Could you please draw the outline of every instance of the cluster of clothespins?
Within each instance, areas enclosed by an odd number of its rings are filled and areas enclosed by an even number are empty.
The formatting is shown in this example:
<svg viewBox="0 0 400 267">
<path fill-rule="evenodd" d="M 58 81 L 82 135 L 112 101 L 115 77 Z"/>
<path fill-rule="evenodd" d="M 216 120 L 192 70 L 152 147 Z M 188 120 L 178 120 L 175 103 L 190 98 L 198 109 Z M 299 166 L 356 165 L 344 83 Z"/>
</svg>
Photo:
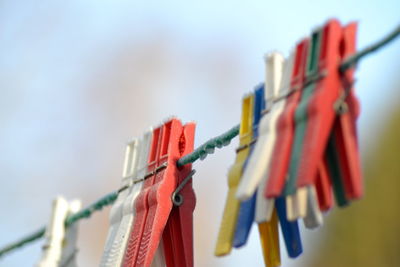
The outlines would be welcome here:
<svg viewBox="0 0 400 267">
<path fill-rule="evenodd" d="M 195 197 L 192 185 L 191 178 L 194 172 L 190 163 L 178 168 L 176 160 L 193 151 L 194 145 L 195 123 L 189 123 L 183 125 L 176 117 L 168 120 L 160 126 L 145 133 L 142 138 L 136 139 L 128 144 L 126 150 L 122 183 L 118 196 L 111 209 L 109 219 L 110 225 L 100 266 L 108 267 L 123 266 L 193 266 L 193 213 L 195 206 Z M 54 267 L 58 266 L 71 267 L 76 265 L 64 265 L 61 255 L 66 251 L 68 255 L 72 255 L 70 249 L 62 248 L 65 241 L 64 234 L 65 228 L 64 224 L 67 214 L 66 201 L 62 199 L 57 199 L 54 204 L 51 222 L 46 229 L 47 242 L 44 247 L 43 259 L 37 267 Z M 66 231 L 76 233 L 77 223 Z M 69 242 L 75 249 L 75 243 Z"/>
<path fill-rule="evenodd" d="M 356 127 L 356 122 L 359 112 L 359 104 L 353 92 L 353 69 L 348 69 L 343 72 L 338 69 L 343 60 L 355 53 L 356 23 L 343 26 L 336 20 L 329 20 L 326 24 L 312 32 L 311 36 L 301 40 L 286 60 L 280 53 L 271 53 L 266 58 L 266 83 L 243 98 L 239 137 L 240 141 L 235 162 L 228 172 L 228 193 L 214 255 L 222 256 L 230 253 L 232 247 L 239 248 L 246 244 L 254 220 L 258 225 L 265 266 L 280 266 L 279 223 L 289 257 L 295 258 L 302 253 L 302 244 L 297 220 L 302 219 L 306 228 L 315 228 L 323 224 L 323 214 L 332 209 L 335 198 L 337 206 L 342 207 L 361 197 L 363 190 Z"/>
<path fill-rule="evenodd" d="M 216 256 L 228 255 L 233 247 L 238 248 L 246 244 L 253 222 L 258 225 L 265 266 L 280 266 L 279 223 L 288 254 L 293 259 L 303 253 L 298 221 L 303 218 L 305 228 L 315 228 L 323 224 L 323 215 L 333 207 L 335 199 L 337 205 L 342 207 L 361 197 L 363 192 L 356 126 L 356 121 L 359 114 L 359 104 L 353 92 L 353 68 L 340 69 L 342 62 L 355 53 L 356 23 L 343 26 L 336 20 L 329 20 L 326 24 L 312 32 L 311 36 L 301 40 L 287 58 L 276 52 L 269 54 L 266 58 L 266 82 L 243 98 L 239 135 L 240 141 L 235 162 L 228 174 L 228 193 L 215 251 Z M 196 201 L 191 179 L 194 173 L 191 163 L 177 166 L 178 160 L 193 153 L 194 144 L 195 123 L 182 124 L 178 118 L 171 118 L 161 125 L 145 133 L 141 138 L 135 139 L 127 145 L 122 182 L 109 216 L 110 225 L 100 266 L 107 267 L 160 266 L 183 267 L 193 266 L 193 213 Z M 60 196 L 54 201 L 52 215 L 45 233 L 46 239 L 41 260 L 36 266 L 43 267 L 61 266 L 66 267 L 75 267 L 77 224 L 66 225 L 66 217 L 79 212 L 81 206 L 79 201 L 68 202 Z"/>
</svg>

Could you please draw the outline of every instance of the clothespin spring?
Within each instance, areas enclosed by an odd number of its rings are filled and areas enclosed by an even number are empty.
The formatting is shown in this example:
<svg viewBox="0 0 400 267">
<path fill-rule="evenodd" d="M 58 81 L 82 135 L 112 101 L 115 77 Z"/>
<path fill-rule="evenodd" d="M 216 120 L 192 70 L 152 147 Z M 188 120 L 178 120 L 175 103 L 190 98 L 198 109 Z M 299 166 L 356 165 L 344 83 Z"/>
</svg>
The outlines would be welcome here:
<svg viewBox="0 0 400 267">
<path fill-rule="evenodd" d="M 182 182 L 183 183 L 179 184 L 175 191 L 173 193 L 171 197 L 171 199 L 173 203 L 175 206 L 179 206 L 182 205 L 184 200 L 182 195 L 180 194 L 179 193 L 187 183 L 193 176 L 196 172 L 197 171 L 193 169 L 188 175 Z"/>
</svg>

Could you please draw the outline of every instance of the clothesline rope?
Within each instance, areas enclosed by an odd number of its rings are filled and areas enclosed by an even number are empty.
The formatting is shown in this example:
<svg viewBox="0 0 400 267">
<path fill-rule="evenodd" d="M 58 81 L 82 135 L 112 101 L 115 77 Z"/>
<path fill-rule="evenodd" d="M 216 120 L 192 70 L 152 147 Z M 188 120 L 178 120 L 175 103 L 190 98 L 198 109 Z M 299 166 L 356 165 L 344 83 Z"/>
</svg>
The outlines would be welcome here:
<svg viewBox="0 0 400 267">
<path fill-rule="evenodd" d="M 208 154 L 214 153 L 215 148 L 220 148 L 229 145 L 230 141 L 239 134 L 239 124 L 220 135 L 209 140 L 189 154 L 181 158 L 177 162 L 178 167 L 188 164 L 193 163 L 199 159 L 204 160 Z M 400 36 L 400 24 L 393 31 L 382 39 L 351 56 L 342 62 L 339 68 L 342 72 L 356 65 L 361 59 L 383 47 L 392 41 L 397 37 Z M 112 204 L 116 200 L 119 191 L 115 191 L 104 196 L 95 202 L 79 212 L 66 218 L 65 224 L 67 227 L 75 222 L 84 218 L 89 218 L 93 212 L 101 210 L 104 207 Z M 45 232 L 45 227 L 43 227 L 33 233 L 0 249 L 0 258 L 9 253 L 17 249 L 42 237 Z"/>
</svg>

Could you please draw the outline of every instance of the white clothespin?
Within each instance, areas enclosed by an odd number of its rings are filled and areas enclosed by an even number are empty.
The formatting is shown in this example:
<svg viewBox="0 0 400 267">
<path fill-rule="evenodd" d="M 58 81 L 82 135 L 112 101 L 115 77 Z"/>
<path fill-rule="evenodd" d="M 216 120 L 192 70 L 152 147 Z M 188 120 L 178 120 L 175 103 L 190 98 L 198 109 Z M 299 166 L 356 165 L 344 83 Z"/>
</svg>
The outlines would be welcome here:
<svg viewBox="0 0 400 267">
<path fill-rule="evenodd" d="M 259 135 L 253 152 L 250 157 L 244 172 L 236 194 L 237 198 L 243 201 L 251 197 L 260 183 L 263 177 L 267 175 L 267 169 L 269 164 L 276 135 L 275 131 L 276 117 L 273 113 L 268 112 L 261 118 L 259 126 Z M 273 108 L 272 101 L 278 95 L 282 74 L 282 66 L 285 58 L 279 53 L 274 52 L 266 57 L 266 73 L 265 94 L 267 110 L 271 105 L 271 109 Z"/>
<path fill-rule="evenodd" d="M 78 222 L 75 222 L 66 229 L 65 235 L 63 243 L 62 254 L 61 258 L 60 267 L 77 267 L 76 258 L 77 250 L 78 226 Z M 69 204 L 68 216 L 75 214 L 81 210 L 82 204 L 80 200 L 71 200 Z"/>
<path fill-rule="evenodd" d="M 316 191 L 315 186 L 311 185 L 313 186 L 308 186 L 306 187 L 307 195 L 307 210 L 306 215 L 303 220 L 305 227 L 309 229 L 313 229 L 318 227 L 322 225 L 323 223 L 323 216 L 321 211 L 320 210 Z"/>
<path fill-rule="evenodd" d="M 78 200 L 68 203 L 66 199 L 60 196 L 53 200 L 52 214 L 51 214 L 50 221 L 46 229 L 45 236 L 45 244 L 43 247 L 43 252 L 41 260 L 36 266 L 39 267 L 72 267 L 76 266 L 76 261 L 75 254 L 76 256 L 77 226 L 76 222 L 67 229 L 65 229 L 65 221 L 68 215 L 71 215 L 77 212 L 81 209 L 81 204 Z"/>
<path fill-rule="evenodd" d="M 273 198 L 269 198 L 269 199 L 264 196 L 265 189 L 267 185 L 269 169 L 269 162 L 267 167 L 266 165 L 266 174 L 263 176 L 257 191 L 256 210 L 255 219 L 257 223 L 261 223 L 270 220 L 274 207 L 275 202 Z M 290 85 L 292 73 L 294 62 L 294 53 L 292 52 L 289 57 L 284 63 L 283 72 L 280 87 L 276 96 L 277 97 L 281 96 L 287 93 L 290 89 Z M 270 130 L 268 136 L 274 141 L 276 137 L 276 129 L 278 120 L 285 107 L 285 99 L 275 102 L 272 106 L 270 110 Z M 271 158 L 275 144 L 271 144 L 272 148 L 271 147 L 270 158 Z M 266 80 L 266 84 L 270 81 Z"/>
<path fill-rule="evenodd" d="M 68 214 L 68 202 L 62 197 L 57 197 L 53 202 L 52 211 L 49 223 L 46 229 L 45 234 L 45 243 L 43 246 L 43 253 L 40 262 L 35 266 L 40 267 L 54 267 L 58 266 L 61 258 L 62 250 L 62 243 L 64 239 L 65 233 L 65 228 L 64 223 L 66 218 Z"/>
<path fill-rule="evenodd" d="M 137 162 L 139 157 L 138 153 L 139 141 L 136 139 L 127 144 L 125 155 L 124 165 L 123 170 L 121 188 L 128 187 L 120 192 L 110 211 L 109 222 L 110 220 L 110 225 L 100 266 L 116 266 L 115 261 L 117 257 L 116 249 L 114 244 L 116 240 L 118 230 L 122 221 L 123 213 L 123 207 L 124 203 L 128 196 L 132 181 L 135 177 L 137 168 Z"/>
</svg>

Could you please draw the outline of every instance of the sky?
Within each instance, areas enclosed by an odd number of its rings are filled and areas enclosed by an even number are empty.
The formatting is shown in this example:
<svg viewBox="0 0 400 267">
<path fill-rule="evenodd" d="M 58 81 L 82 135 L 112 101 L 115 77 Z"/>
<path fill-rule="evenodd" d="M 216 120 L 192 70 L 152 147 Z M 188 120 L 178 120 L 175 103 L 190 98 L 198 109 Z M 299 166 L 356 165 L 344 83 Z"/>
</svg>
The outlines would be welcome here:
<svg viewBox="0 0 400 267">
<path fill-rule="evenodd" d="M 180 116 L 182 121 L 197 121 L 196 146 L 239 123 L 241 98 L 263 80 L 265 70 L 263 56 L 270 51 L 279 51 L 287 55 L 297 41 L 333 16 L 343 22 L 358 21 L 358 48 L 363 48 L 385 35 L 399 23 L 400 1 L 207 1 L 54 1 L 0 1 L 0 87 L 3 94 L 0 100 L 0 120 L 3 128 L 0 134 L 0 167 L 3 173 L 0 183 L 0 210 L 4 213 L 0 224 L 0 246 L 35 230 L 48 221 L 52 199 L 61 193 L 68 198 L 81 198 L 85 206 L 120 185 L 125 142 L 172 115 Z M 253 230 L 249 245 L 223 258 L 214 258 L 213 250 L 226 194 L 226 173 L 234 158 L 235 139 L 232 145 L 195 164 L 197 172 L 194 183 L 197 196 L 197 205 L 195 213 L 195 264 L 201 266 L 263 266 L 257 231 Z M 365 155 L 378 137 L 383 125 L 398 102 L 400 92 L 394 85 L 398 78 L 400 41 L 396 41 L 359 64 L 356 74 L 356 92 L 361 102 L 362 112 L 359 121 L 361 151 Z M 108 209 L 80 223 L 79 253 L 78 260 L 82 266 L 95 266 L 100 259 L 108 225 Z M 41 243 L 39 241 L 0 260 L 0 266 L 30 266 L 39 260 Z M 307 234 L 304 256 L 299 260 L 284 259 L 284 266 L 292 266 L 312 256 L 319 230 Z"/>
</svg>

